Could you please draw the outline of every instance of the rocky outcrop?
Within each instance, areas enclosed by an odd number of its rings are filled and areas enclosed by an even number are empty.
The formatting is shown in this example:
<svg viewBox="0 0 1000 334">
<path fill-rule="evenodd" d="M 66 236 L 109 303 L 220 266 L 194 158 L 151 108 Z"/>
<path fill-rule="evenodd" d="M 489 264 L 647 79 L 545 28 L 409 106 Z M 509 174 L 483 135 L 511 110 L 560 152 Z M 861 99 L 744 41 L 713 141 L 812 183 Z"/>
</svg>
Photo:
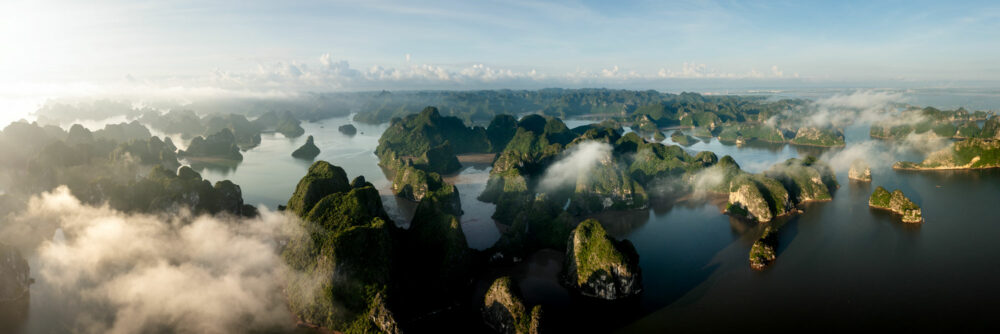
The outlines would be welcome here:
<svg viewBox="0 0 1000 334">
<path fill-rule="evenodd" d="M 1000 168 L 1000 140 L 972 138 L 954 143 L 951 147 L 929 154 L 925 160 L 919 163 L 909 162 L 898 162 L 893 165 L 893 169 L 904 170 L 940 170 Z"/>
<path fill-rule="evenodd" d="M 349 136 L 353 136 L 356 135 L 357 131 L 356 127 L 354 125 L 350 124 L 346 124 L 338 127 L 338 131 L 345 135 Z"/>
<path fill-rule="evenodd" d="M 28 297 L 29 287 L 33 281 L 30 277 L 30 269 L 27 261 L 23 258 L 18 250 L 11 246 L 0 244 L 0 304 L 18 301 Z"/>
<path fill-rule="evenodd" d="M 242 161 L 243 157 L 237 144 L 236 138 L 230 129 L 224 128 L 217 133 L 208 136 L 204 138 L 200 136 L 194 138 L 186 150 L 181 150 L 176 154 L 180 157 L 191 158 L 231 160 Z"/>
<path fill-rule="evenodd" d="M 399 332 L 399 325 L 384 295 L 388 288 L 395 261 L 393 248 L 399 244 L 396 239 L 399 234 L 383 209 L 379 192 L 366 182 L 357 182 L 361 187 L 351 187 L 343 170 L 324 161 L 318 161 L 311 166 L 307 174 L 300 181 L 287 209 L 302 218 L 301 227 L 305 235 L 289 239 L 281 256 L 291 269 L 285 279 L 287 283 L 285 290 L 290 309 L 302 322 L 342 331 L 349 328 L 364 332 L 380 330 L 386 332 Z"/>
<path fill-rule="evenodd" d="M 423 201 L 426 197 L 433 196 L 442 209 L 447 212 L 460 215 L 462 213 L 459 194 L 456 186 L 446 182 L 442 178 L 438 173 L 424 171 L 411 165 L 405 165 L 397 169 L 393 178 L 392 189 L 393 193 L 400 197 L 417 202 Z"/>
<path fill-rule="evenodd" d="M 300 159 L 309 160 L 313 159 L 320 154 L 320 150 L 314 143 L 314 138 L 310 135 L 307 139 L 306 143 L 294 151 L 293 151 L 291 155 L 296 158 Z"/>
<path fill-rule="evenodd" d="M 698 140 L 691 136 L 685 134 L 680 131 L 674 131 L 670 137 L 673 142 L 686 147 L 698 142 Z"/>
<path fill-rule="evenodd" d="M 777 235 L 771 226 L 766 226 L 761 237 L 753 243 L 749 256 L 750 265 L 752 269 L 758 270 L 762 270 L 772 264 L 776 259 L 776 254 L 775 250 L 777 243 Z"/>
<path fill-rule="evenodd" d="M 279 133 L 288 138 L 295 138 L 302 135 L 306 132 L 301 126 L 301 121 L 294 117 L 292 113 L 288 111 L 280 112 L 270 111 L 265 113 L 253 121 L 251 123 L 262 131 L 274 131 Z"/>
<path fill-rule="evenodd" d="M 346 173 L 342 168 L 330 164 L 324 161 L 316 161 L 309 169 L 307 173 L 298 183 L 295 191 L 287 204 L 287 209 L 300 216 L 304 216 L 311 210 L 314 205 L 327 195 L 338 192 L 344 192 L 350 189 L 350 185 L 347 179 Z"/>
<path fill-rule="evenodd" d="M 484 305 L 482 309 L 483 320 L 490 327 L 498 333 L 516 334 L 528 334 L 534 322 L 532 315 L 529 315 L 528 310 L 521 298 L 515 285 L 510 277 L 502 277 L 495 280 L 486 294 L 484 300 Z"/>
<path fill-rule="evenodd" d="M 642 289 L 641 270 L 638 265 L 638 255 L 630 242 L 626 240 L 617 241 L 608 236 L 605 230 L 597 220 L 588 219 L 577 226 L 571 234 L 567 244 L 567 254 L 564 269 L 564 281 L 567 286 L 585 296 L 609 300 L 621 299 L 639 294 Z"/>
<path fill-rule="evenodd" d="M 373 301 L 369 315 L 369 319 L 385 334 L 399 334 L 404 333 L 399 325 L 393 312 L 388 307 L 384 295 L 381 293 L 377 293 Z"/>
<path fill-rule="evenodd" d="M 863 182 L 872 182 L 871 170 L 870 166 L 864 160 L 860 159 L 855 159 L 852 163 L 849 170 L 848 176 L 850 180 L 858 181 Z"/>
<path fill-rule="evenodd" d="M 832 147 L 845 146 L 845 141 L 843 133 L 839 129 L 830 128 L 802 127 L 796 132 L 795 137 L 790 140 L 790 144 L 810 146 Z"/>
<path fill-rule="evenodd" d="M 730 183 L 729 203 L 726 209 L 727 213 L 753 221 L 762 222 L 768 222 L 776 217 L 787 213 L 791 210 L 792 204 L 788 193 L 780 182 L 771 178 L 761 175 L 743 173 L 734 177 Z"/>
<path fill-rule="evenodd" d="M 614 162 L 610 154 L 604 157 L 587 175 L 579 175 L 568 209 L 569 213 L 580 214 L 586 214 L 612 210 L 643 209 L 648 207 L 648 197 L 644 188 Z"/>
<path fill-rule="evenodd" d="M 902 191 L 897 189 L 891 193 L 879 185 L 874 191 L 869 200 L 869 206 L 873 208 L 888 210 L 894 213 L 901 215 L 901 220 L 905 223 L 919 223 L 923 222 L 921 208 L 904 195 Z"/>
<path fill-rule="evenodd" d="M 789 159 L 784 162 L 773 165 L 764 174 L 781 182 L 791 195 L 794 202 L 799 203 L 814 201 L 826 201 L 832 199 L 832 191 L 838 187 L 835 174 L 829 166 L 811 157 L 799 160 L 795 158 Z"/>
</svg>

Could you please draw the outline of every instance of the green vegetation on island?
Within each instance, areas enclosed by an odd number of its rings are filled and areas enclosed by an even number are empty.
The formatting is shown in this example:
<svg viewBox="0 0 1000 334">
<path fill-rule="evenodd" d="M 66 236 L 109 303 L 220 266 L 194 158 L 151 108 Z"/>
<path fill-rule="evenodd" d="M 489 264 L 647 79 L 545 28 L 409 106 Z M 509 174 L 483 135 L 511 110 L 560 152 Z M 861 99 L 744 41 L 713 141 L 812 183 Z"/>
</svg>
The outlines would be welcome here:
<svg viewBox="0 0 1000 334">
<path fill-rule="evenodd" d="M 290 240 L 284 250 L 283 257 L 293 270 L 288 274 L 286 291 L 291 311 L 304 322 L 334 330 L 350 333 L 385 332 L 400 333 L 407 323 L 396 317 L 417 317 L 437 312 L 451 306 L 457 295 L 465 292 L 469 281 L 472 256 L 457 218 L 431 194 L 421 200 L 414 218 L 406 230 L 397 228 L 385 212 L 378 191 L 360 175 L 349 183 L 343 169 L 323 161 L 316 161 L 300 181 L 285 210 L 302 218 L 302 226 L 307 233 L 304 237 Z M 421 303 L 399 304 L 393 300 L 421 300 Z"/>
<path fill-rule="evenodd" d="M 541 306 L 537 305 L 529 311 L 521 297 L 518 288 L 510 277 L 506 276 L 495 279 L 485 296 L 482 311 L 484 322 L 496 332 L 508 334 L 537 334 L 542 320 L 542 313 Z"/>
<path fill-rule="evenodd" d="M 754 221 L 762 222 L 769 222 L 774 218 L 788 213 L 792 208 L 792 203 L 788 192 L 779 181 L 763 175 L 757 174 L 742 173 L 732 179 L 730 183 L 729 202 L 725 212 Z"/>
<path fill-rule="evenodd" d="M 178 157 L 193 159 L 242 161 L 243 157 L 234 135 L 228 128 L 224 128 L 218 132 L 204 138 L 200 136 L 193 138 L 187 149 L 178 151 Z"/>
<path fill-rule="evenodd" d="M 299 148 L 292 152 L 292 156 L 299 159 L 312 160 L 320 154 L 320 150 L 314 143 L 314 139 L 311 135 L 307 137 L 307 141 Z"/>
<path fill-rule="evenodd" d="M 893 168 L 900 170 L 942 170 L 965 169 L 977 169 L 996 168 L 1000 167 L 1000 140 L 990 139 L 971 138 L 962 141 L 958 141 L 949 147 L 928 155 L 925 160 L 919 163 L 902 161 L 894 163 Z"/>
<path fill-rule="evenodd" d="M 565 282 L 569 287 L 583 295 L 602 299 L 611 300 L 626 298 L 640 293 L 642 289 L 642 279 L 641 270 L 638 265 L 638 255 L 629 240 L 617 241 L 611 238 L 597 220 L 589 219 L 580 223 L 573 231 L 567 243 L 566 262 L 564 268 Z"/>
<path fill-rule="evenodd" d="M 349 136 L 354 136 L 357 132 L 357 131 L 356 127 L 352 124 L 346 124 L 338 127 L 338 131 L 343 134 Z"/>
<path fill-rule="evenodd" d="M 887 210 L 900 215 L 903 223 L 918 223 L 923 222 L 921 208 L 904 195 L 902 191 L 897 189 L 891 193 L 879 185 L 874 191 L 870 197 L 869 202 L 869 206 L 873 208 Z"/>
<path fill-rule="evenodd" d="M 920 108 L 910 107 L 888 118 L 871 124 L 870 133 L 871 138 L 889 139 L 903 139 L 912 134 L 920 135 L 927 134 L 932 134 L 938 137 L 949 138 L 992 138 L 996 133 L 995 129 L 991 128 L 991 120 L 997 124 L 996 118 L 992 112 L 978 111 L 970 112 L 962 108 L 951 110 L 941 110 L 931 107 Z M 976 121 L 987 121 L 982 130 L 977 126 Z"/>
<path fill-rule="evenodd" d="M 674 131 L 670 137 L 673 142 L 686 147 L 690 146 L 698 142 L 698 140 L 691 136 L 684 133 L 680 131 Z"/>
<path fill-rule="evenodd" d="M 749 257 L 751 268 L 757 270 L 762 270 L 771 265 L 776 259 L 776 254 L 775 249 L 777 246 L 777 229 L 772 229 L 772 226 L 766 226 L 761 237 L 753 243 Z"/>
</svg>

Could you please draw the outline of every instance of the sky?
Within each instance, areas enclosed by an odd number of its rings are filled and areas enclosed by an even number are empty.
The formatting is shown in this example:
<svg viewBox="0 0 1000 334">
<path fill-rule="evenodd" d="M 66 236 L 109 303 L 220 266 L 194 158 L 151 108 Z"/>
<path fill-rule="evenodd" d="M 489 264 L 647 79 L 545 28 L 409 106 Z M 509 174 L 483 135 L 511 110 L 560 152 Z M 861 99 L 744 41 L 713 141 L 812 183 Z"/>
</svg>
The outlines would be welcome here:
<svg viewBox="0 0 1000 334">
<path fill-rule="evenodd" d="M 0 6 L 0 102 L 5 109 L 27 108 L 41 97 L 80 96 L 103 94 L 171 94 L 197 96 L 219 94 L 286 94 L 304 91 L 325 91 L 574 87 L 654 89 L 694 87 L 781 87 L 808 85 L 931 87 L 962 85 L 997 87 L 1000 73 L 1000 2 L 928 1 L 571 1 L 559 2 L 501 1 L 124 1 L 3 0 Z"/>
</svg>

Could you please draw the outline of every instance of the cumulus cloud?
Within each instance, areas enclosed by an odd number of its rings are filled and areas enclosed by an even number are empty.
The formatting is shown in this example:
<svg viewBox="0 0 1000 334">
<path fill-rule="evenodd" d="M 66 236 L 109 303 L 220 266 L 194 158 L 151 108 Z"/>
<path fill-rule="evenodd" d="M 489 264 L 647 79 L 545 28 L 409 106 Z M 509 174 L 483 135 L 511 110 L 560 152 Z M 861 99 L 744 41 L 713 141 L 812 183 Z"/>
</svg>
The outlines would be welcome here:
<svg viewBox="0 0 1000 334">
<path fill-rule="evenodd" d="M 587 177 L 597 164 L 611 159 L 612 146 L 606 143 L 594 141 L 587 141 L 574 146 L 567 150 L 564 154 L 562 158 L 551 165 L 546 170 L 540 183 L 540 188 L 543 192 L 554 191 L 575 185 L 581 177 Z"/>
<path fill-rule="evenodd" d="M 767 123 L 774 126 L 785 125 L 796 127 L 801 126 L 827 127 L 831 126 L 840 127 L 851 124 L 869 124 L 884 121 L 899 113 L 896 108 L 898 104 L 906 101 L 902 93 L 898 92 L 866 90 L 859 90 L 846 94 L 836 94 L 829 97 L 818 99 L 801 108 L 790 109 L 768 119 Z M 919 119 L 909 118 L 902 121 L 917 123 Z"/>
<path fill-rule="evenodd" d="M 83 204 L 69 193 L 68 188 L 63 187 L 31 199 L 26 210 L 14 220 L 14 224 L 47 222 L 58 228 L 63 236 L 42 242 L 36 250 L 39 265 L 32 273 L 45 286 L 51 286 L 60 291 L 60 303 L 79 304 L 69 319 L 56 319 L 83 333 L 137 333 L 172 328 L 178 332 L 219 333 L 245 332 L 249 329 L 288 327 L 292 318 L 283 299 L 280 285 L 287 269 L 278 253 L 279 242 L 302 232 L 291 217 L 263 210 L 261 218 L 244 220 L 182 214 L 172 217 L 120 213 L 107 207 L 94 207 Z"/>
</svg>

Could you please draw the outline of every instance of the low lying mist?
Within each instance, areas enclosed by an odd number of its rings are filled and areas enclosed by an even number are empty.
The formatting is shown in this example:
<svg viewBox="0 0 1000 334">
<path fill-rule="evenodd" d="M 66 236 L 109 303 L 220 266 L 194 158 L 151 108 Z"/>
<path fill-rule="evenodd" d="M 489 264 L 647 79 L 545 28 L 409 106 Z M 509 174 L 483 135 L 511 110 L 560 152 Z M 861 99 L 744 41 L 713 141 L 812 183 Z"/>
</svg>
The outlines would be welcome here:
<svg viewBox="0 0 1000 334">
<path fill-rule="evenodd" d="M 125 214 L 108 208 L 85 205 L 69 193 L 65 186 L 31 199 L 25 211 L 9 221 L 8 227 L 24 224 L 54 224 L 58 229 L 55 238 L 41 242 L 34 251 L 39 264 L 31 273 L 39 282 L 60 291 L 58 304 L 73 304 L 70 319 L 57 319 L 67 327 L 60 330 L 88 333 L 125 333 L 154 332 L 168 328 L 174 332 L 220 333 L 245 332 L 250 329 L 288 327 L 293 318 L 287 309 L 281 286 L 286 267 L 278 252 L 278 242 L 303 233 L 293 218 L 261 208 L 260 218 L 245 220 L 204 216 L 194 217 L 186 212 L 169 218 L 142 214 Z"/>
<path fill-rule="evenodd" d="M 586 177 L 593 169 L 600 162 L 611 158 L 612 146 L 606 143 L 594 141 L 587 141 L 574 146 L 568 149 L 563 153 L 563 157 L 551 164 L 545 172 L 542 179 L 539 184 L 539 190 L 542 192 L 549 192 L 574 186 L 580 177 Z"/>
</svg>

